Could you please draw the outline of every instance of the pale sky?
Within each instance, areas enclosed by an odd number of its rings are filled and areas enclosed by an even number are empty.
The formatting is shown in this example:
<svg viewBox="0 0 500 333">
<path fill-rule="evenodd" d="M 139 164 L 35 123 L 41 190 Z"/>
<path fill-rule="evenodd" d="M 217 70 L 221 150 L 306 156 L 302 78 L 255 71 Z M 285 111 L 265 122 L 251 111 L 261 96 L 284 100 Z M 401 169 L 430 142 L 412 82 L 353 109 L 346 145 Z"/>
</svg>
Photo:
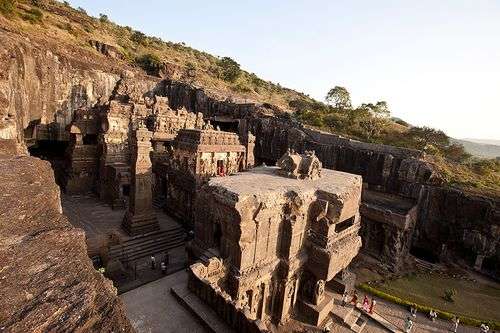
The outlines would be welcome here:
<svg viewBox="0 0 500 333">
<path fill-rule="evenodd" d="M 74 7 L 81 6 L 94 16 L 104 12 L 115 22 L 173 42 L 184 42 L 191 47 L 221 56 L 230 56 L 239 62 L 245 70 L 255 73 L 262 78 L 305 93 L 322 101 L 330 88 L 336 85 L 344 86 L 350 91 L 354 104 L 387 100 L 394 115 L 415 125 L 439 128 L 455 138 L 500 139 L 500 0 L 376 0 L 347 0 L 343 1 L 327 0 L 190 0 L 176 1 L 144 0 L 140 1 L 98 0 L 70 0 Z"/>
</svg>

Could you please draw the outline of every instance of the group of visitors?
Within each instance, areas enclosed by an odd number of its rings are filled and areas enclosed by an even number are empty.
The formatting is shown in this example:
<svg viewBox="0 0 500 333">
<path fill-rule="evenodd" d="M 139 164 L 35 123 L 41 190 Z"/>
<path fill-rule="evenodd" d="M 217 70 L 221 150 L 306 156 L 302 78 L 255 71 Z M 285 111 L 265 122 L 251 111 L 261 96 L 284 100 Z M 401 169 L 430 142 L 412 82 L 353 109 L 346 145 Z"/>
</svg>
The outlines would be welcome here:
<svg viewBox="0 0 500 333">
<path fill-rule="evenodd" d="M 405 331 L 406 333 L 410 332 L 414 324 L 414 318 L 416 318 L 417 310 L 416 306 L 412 304 L 409 309 L 410 315 L 412 316 L 408 316 L 405 322 Z M 460 323 L 460 319 L 456 316 L 451 317 L 451 332 L 457 333 L 458 328 Z M 428 314 L 429 319 L 433 322 L 437 319 L 437 312 L 433 309 L 431 309 Z M 480 327 L 480 333 L 488 333 L 490 329 L 487 324 L 483 323 Z"/>
<path fill-rule="evenodd" d="M 365 295 L 363 301 L 362 305 L 362 309 L 366 312 L 372 314 L 374 310 L 374 308 L 376 304 L 376 300 L 372 298 L 371 301 L 367 295 Z M 352 296 L 352 297 L 349 303 L 352 303 L 356 308 L 358 300 L 358 295 L 356 290 L 354 290 Z M 349 297 L 349 292 L 345 291 L 342 296 L 342 306 L 345 306 Z"/>
<path fill-rule="evenodd" d="M 416 305 L 412 304 L 411 304 L 409 308 L 410 316 L 406 317 L 405 323 L 404 330 L 405 328 L 405 333 L 411 332 L 412 329 L 414 325 L 414 319 L 416 319 L 417 315 L 417 310 Z M 452 325 L 451 330 L 452 332 L 456 333 L 459 325 L 460 321 L 458 317 L 454 316 L 451 320 L 452 321 Z M 429 319 L 434 322 L 435 321 L 437 317 L 437 313 L 434 309 L 430 309 L 428 316 Z"/>
<path fill-rule="evenodd" d="M 169 254 L 167 250 L 164 254 L 164 257 L 160 264 L 160 268 L 163 275 L 166 275 L 167 271 L 167 268 L 169 264 Z M 156 270 L 157 265 L 156 264 L 156 258 L 153 253 L 150 258 L 151 262 L 151 268 L 152 270 Z"/>
</svg>

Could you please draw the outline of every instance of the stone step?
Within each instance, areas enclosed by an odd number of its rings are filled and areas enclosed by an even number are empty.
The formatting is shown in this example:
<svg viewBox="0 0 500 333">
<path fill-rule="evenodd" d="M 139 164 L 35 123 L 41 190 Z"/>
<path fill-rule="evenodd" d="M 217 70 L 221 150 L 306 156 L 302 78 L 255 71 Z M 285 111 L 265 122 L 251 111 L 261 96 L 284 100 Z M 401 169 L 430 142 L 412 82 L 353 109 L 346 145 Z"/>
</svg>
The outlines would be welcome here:
<svg viewBox="0 0 500 333">
<path fill-rule="evenodd" d="M 366 321 L 361 315 L 356 321 L 352 327 L 350 327 L 354 332 L 358 333 L 362 332 L 367 323 L 367 319 Z"/>
<path fill-rule="evenodd" d="M 117 245 L 111 246 L 108 252 L 108 260 L 118 260 L 122 262 L 128 262 L 150 256 L 150 255 L 155 254 L 162 253 L 171 249 L 181 246 L 185 244 L 186 236 L 184 229 L 179 227 L 173 229 L 157 231 L 151 233 L 130 238 L 122 243 Z"/>
<path fill-rule="evenodd" d="M 350 311 L 349 315 L 344 318 L 344 322 L 348 327 L 352 329 L 358 319 L 360 318 L 361 314 L 359 311 L 355 310 L 351 312 Z"/>
<path fill-rule="evenodd" d="M 130 254 L 131 251 L 135 251 L 141 248 L 147 248 L 163 242 L 171 242 L 184 241 L 185 237 L 185 233 L 176 233 L 174 234 L 165 234 L 159 237 L 157 236 L 150 238 L 145 238 L 138 242 L 134 242 L 133 244 L 124 244 L 112 246 L 109 251 L 108 255 Z"/>
<path fill-rule="evenodd" d="M 154 208 L 161 209 L 165 206 L 166 200 L 166 198 L 162 197 L 155 197 L 153 200 L 152 204 Z"/>
</svg>

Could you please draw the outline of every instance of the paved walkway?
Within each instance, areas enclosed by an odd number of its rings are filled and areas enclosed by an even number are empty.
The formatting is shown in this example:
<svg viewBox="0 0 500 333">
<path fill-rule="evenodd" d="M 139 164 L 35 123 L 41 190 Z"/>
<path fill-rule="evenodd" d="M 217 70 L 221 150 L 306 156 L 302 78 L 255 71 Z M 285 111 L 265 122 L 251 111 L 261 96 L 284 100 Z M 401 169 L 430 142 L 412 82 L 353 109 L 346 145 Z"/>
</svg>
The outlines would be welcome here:
<svg viewBox="0 0 500 333">
<path fill-rule="evenodd" d="M 178 285 L 187 281 L 187 275 L 186 271 L 181 271 L 150 283 L 125 293 L 120 296 L 125 304 L 126 313 L 137 333 L 181 333 L 183 332 L 196 333 L 206 332 L 204 326 L 186 309 L 175 299 L 170 290 L 173 286 Z"/>
</svg>

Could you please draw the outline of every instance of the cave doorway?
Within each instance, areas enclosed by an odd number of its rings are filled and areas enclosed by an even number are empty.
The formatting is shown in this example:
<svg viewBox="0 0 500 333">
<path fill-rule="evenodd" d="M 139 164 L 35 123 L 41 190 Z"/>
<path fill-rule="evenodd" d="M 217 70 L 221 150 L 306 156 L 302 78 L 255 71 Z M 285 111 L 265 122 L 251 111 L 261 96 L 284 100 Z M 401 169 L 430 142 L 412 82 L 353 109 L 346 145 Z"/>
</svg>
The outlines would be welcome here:
<svg viewBox="0 0 500 333">
<path fill-rule="evenodd" d="M 432 263 L 436 263 L 439 261 L 438 256 L 437 256 L 430 250 L 420 246 L 413 246 L 410 250 L 410 254 L 414 256 L 419 259 Z"/>
<path fill-rule="evenodd" d="M 226 117 L 220 117 L 216 116 L 212 118 L 211 117 L 210 122 L 214 128 L 218 128 L 222 131 L 230 132 L 238 134 L 239 132 L 239 121 L 240 120 Z"/>
<path fill-rule="evenodd" d="M 221 244 L 222 246 L 222 232 L 221 227 L 219 223 L 215 223 L 214 226 L 214 230 L 213 235 L 214 243 L 220 251 L 222 249 Z"/>
<path fill-rule="evenodd" d="M 87 134 L 83 136 L 83 145 L 97 145 L 98 143 L 98 138 L 97 134 Z"/>
<path fill-rule="evenodd" d="M 49 161 L 53 169 L 56 182 L 63 190 L 64 188 L 67 165 L 66 152 L 69 145 L 69 141 L 43 140 L 38 140 L 28 147 L 28 151 L 31 156 L 37 157 L 43 160 Z"/>
<path fill-rule="evenodd" d="M 379 257 L 383 255 L 386 238 L 385 231 L 383 225 L 383 223 L 372 220 L 362 216 L 362 221 L 360 234 L 362 235 L 363 243 L 363 250 L 367 253 L 375 257 Z"/>
</svg>

